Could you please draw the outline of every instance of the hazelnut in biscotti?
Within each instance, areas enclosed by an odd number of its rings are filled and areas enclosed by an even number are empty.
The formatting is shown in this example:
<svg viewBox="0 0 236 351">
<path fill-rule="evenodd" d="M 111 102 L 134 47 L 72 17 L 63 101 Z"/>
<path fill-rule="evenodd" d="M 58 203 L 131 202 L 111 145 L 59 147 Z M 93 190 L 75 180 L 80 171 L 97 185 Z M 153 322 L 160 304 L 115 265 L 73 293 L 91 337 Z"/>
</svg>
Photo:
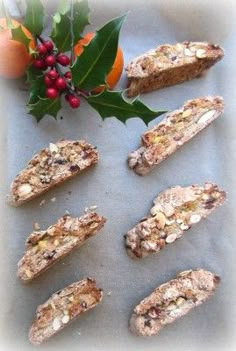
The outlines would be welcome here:
<svg viewBox="0 0 236 351">
<path fill-rule="evenodd" d="M 183 82 L 200 76 L 204 71 L 212 66 L 224 56 L 223 49 L 217 45 L 204 42 L 186 42 L 170 45 L 167 44 L 159 46 L 155 49 L 150 50 L 142 55 L 134 59 L 127 65 L 126 70 L 128 81 L 128 86 L 127 95 L 131 97 L 142 93 L 147 92 Z"/>
<path fill-rule="evenodd" d="M 26 251 L 24 255 L 18 263 L 18 277 L 25 282 L 30 281 L 38 276 L 72 251 L 84 244 L 87 239 L 97 234 L 100 229 L 104 226 L 106 219 L 97 215 L 94 211 L 78 218 L 73 218 L 68 215 L 66 215 L 59 219 L 57 223 L 51 226 L 46 230 L 35 231 L 26 239 Z"/>
<path fill-rule="evenodd" d="M 61 140 L 54 144 L 50 143 L 48 147 L 42 150 L 31 159 L 25 169 L 19 173 L 11 184 L 10 199 L 10 204 L 17 206 L 22 204 L 44 193 L 54 187 L 64 182 L 78 174 L 84 170 L 98 162 L 98 153 L 93 146 L 82 140 L 77 141 Z"/>
<path fill-rule="evenodd" d="M 185 232 L 191 228 L 191 226 L 210 215 L 216 208 L 223 204 L 226 198 L 226 193 L 213 183 L 205 183 L 204 186 L 194 185 L 186 187 L 175 186 L 160 193 L 154 200 L 154 205 L 150 211 L 150 215 L 141 220 L 138 224 L 125 235 L 125 243 L 128 255 L 133 258 L 142 258 L 153 253 L 157 253 L 167 245 L 173 243 L 178 239 L 182 237 Z"/>
<path fill-rule="evenodd" d="M 148 173 L 169 156 L 172 154 L 221 115 L 224 109 L 224 101 L 222 97 L 216 96 L 208 96 L 190 100 L 184 103 L 183 107 L 167 114 L 162 121 L 151 129 L 144 133 L 141 139 L 142 145 L 138 150 L 131 152 L 128 158 L 128 163 L 130 168 L 140 175 L 144 175 Z"/>
<path fill-rule="evenodd" d="M 38 345 L 63 329 L 71 322 L 85 312 L 93 308 L 102 301 L 103 293 L 101 289 L 97 288 L 95 280 L 88 278 L 82 280 L 74 283 L 53 294 L 48 300 L 37 308 L 36 313 L 36 318 L 31 327 L 29 333 L 29 339 L 32 344 Z"/>
<path fill-rule="evenodd" d="M 179 273 L 176 278 L 156 288 L 154 292 L 143 300 L 135 307 L 130 320 L 130 329 L 134 334 L 142 336 L 151 336 L 159 333 L 164 326 L 174 322 L 179 318 L 185 315 L 196 307 L 200 305 L 213 295 L 220 282 L 220 277 L 210 272 L 203 269 L 198 269 L 196 270 L 190 270 Z"/>
</svg>

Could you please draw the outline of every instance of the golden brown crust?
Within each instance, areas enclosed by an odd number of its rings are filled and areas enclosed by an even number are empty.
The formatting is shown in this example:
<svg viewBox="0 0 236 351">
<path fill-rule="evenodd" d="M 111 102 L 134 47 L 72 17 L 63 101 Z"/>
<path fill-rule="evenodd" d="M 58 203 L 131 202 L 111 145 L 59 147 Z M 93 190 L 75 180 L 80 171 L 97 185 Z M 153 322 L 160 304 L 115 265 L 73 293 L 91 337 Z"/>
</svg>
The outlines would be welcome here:
<svg viewBox="0 0 236 351">
<path fill-rule="evenodd" d="M 167 114 L 161 122 L 151 129 L 144 133 L 142 137 L 142 145 L 138 150 L 131 152 L 128 158 L 129 167 L 133 169 L 138 175 L 144 175 L 148 173 L 160 163 L 177 150 L 217 118 L 220 116 L 224 109 L 224 101 L 222 97 L 216 96 L 208 96 L 190 100 L 184 103 L 183 107 Z"/>
<path fill-rule="evenodd" d="M 210 272 L 203 269 L 199 269 L 197 270 L 190 270 L 179 273 L 176 278 L 156 288 L 154 292 L 143 300 L 135 307 L 130 320 L 130 330 L 137 335 L 146 336 L 151 336 L 159 333 L 160 330 L 166 325 L 172 323 L 189 312 L 195 307 L 200 305 L 213 295 L 220 281 L 220 277 Z"/>
<path fill-rule="evenodd" d="M 186 42 L 170 45 L 166 44 L 160 46 L 155 49 L 150 50 L 144 54 L 134 59 L 127 65 L 126 69 L 128 81 L 128 89 L 127 93 L 129 97 L 175 84 L 198 77 L 204 71 L 213 65 L 222 58 L 224 54 L 223 49 L 216 45 L 205 42 Z"/>
<path fill-rule="evenodd" d="M 26 168 L 19 173 L 11 184 L 10 203 L 15 206 L 20 205 L 44 193 L 54 187 L 70 179 L 92 165 L 98 163 L 98 154 L 93 146 L 82 140 L 77 141 L 61 140 L 54 144 L 50 143 L 48 148 L 43 149 L 30 160 Z"/>
<path fill-rule="evenodd" d="M 125 242 L 128 254 L 133 258 L 141 258 L 153 253 L 157 253 L 167 245 L 172 243 L 178 239 L 194 224 L 199 222 L 202 218 L 206 218 L 218 207 L 224 203 L 226 196 L 225 192 L 219 189 L 218 186 L 212 183 L 205 183 L 204 186 L 193 185 L 188 187 L 184 187 L 176 186 L 168 189 L 160 193 L 154 201 L 154 205 L 150 211 L 150 215 L 143 220 L 127 233 L 125 237 Z"/>
<path fill-rule="evenodd" d="M 66 215 L 59 219 L 57 223 L 51 226 L 45 231 L 36 231 L 31 234 L 26 241 L 26 251 L 24 255 L 18 263 L 18 277 L 22 279 L 25 282 L 30 281 L 40 275 L 58 261 L 67 255 L 73 250 L 84 244 L 87 239 L 95 235 L 104 225 L 106 220 L 104 217 L 100 217 L 95 213 L 89 213 L 79 218 L 73 218 L 68 215 Z"/>
<path fill-rule="evenodd" d="M 86 278 L 82 280 L 74 283 L 55 293 L 43 304 L 38 307 L 36 311 L 36 318 L 31 327 L 29 333 L 29 339 L 31 343 L 36 345 L 40 344 L 61 330 L 73 320 L 79 317 L 83 313 L 94 307 L 101 302 L 103 295 L 102 290 L 96 287 L 96 281 L 90 278 Z"/>
</svg>

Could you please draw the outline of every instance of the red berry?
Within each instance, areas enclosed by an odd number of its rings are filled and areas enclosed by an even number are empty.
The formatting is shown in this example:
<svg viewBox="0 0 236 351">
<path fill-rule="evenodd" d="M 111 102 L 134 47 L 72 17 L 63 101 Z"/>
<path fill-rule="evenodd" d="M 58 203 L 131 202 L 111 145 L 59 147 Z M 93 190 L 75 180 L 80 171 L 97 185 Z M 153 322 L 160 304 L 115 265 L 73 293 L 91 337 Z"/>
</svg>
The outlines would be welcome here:
<svg viewBox="0 0 236 351">
<path fill-rule="evenodd" d="M 55 86 L 58 90 L 62 90 L 66 88 L 66 82 L 64 78 L 60 77 L 58 77 L 55 82 Z"/>
<path fill-rule="evenodd" d="M 45 58 L 45 62 L 47 66 L 54 66 L 56 62 L 55 56 L 54 55 L 50 55 Z"/>
<path fill-rule="evenodd" d="M 53 44 L 50 40 L 46 40 L 48 41 L 45 41 L 43 45 L 45 46 L 48 52 L 50 52 L 53 48 Z"/>
<path fill-rule="evenodd" d="M 59 92 L 58 91 L 58 90 L 52 87 L 48 88 L 46 90 L 46 96 L 51 99 L 53 99 L 57 98 Z"/>
<path fill-rule="evenodd" d="M 35 59 L 33 62 L 33 66 L 39 69 L 44 69 L 45 67 L 45 65 L 44 60 L 40 59 Z"/>
<path fill-rule="evenodd" d="M 71 73 L 72 72 L 68 71 L 66 73 L 65 71 L 64 77 L 67 79 L 71 79 Z"/>
<path fill-rule="evenodd" d="M 53 85 L 55 83 L 48 77 L 50 76 L 46 75 L 44 77 L 44 81 L 45 85 L 49 87 Z"/>
<path fill-rule="evenodd" d="M 47 53 L 47 49 L 44 44 L 39 44 L 36 49 L 37 49 L 38 53 L 41 55 L 43 55 Z"/>
<path fill-rule="evenodd" d="M 58 78 L 58 73 L 54 70 L 50 70 L 47 74 L 48 77 L 52 80 L 54 80 Z"/>
<path fill-rule="evenodd" d="M 69 65 L 70 61 L 69 57 L 63 54 L 61 54 L 57 56 L 57 62 L 61 64 L 62 66 L 66 66 Z"/>
<path fill-rule="evenodd" d="M 80 105 L 80 99 L 75 96 L 71 95 L 69 95 L 69 103 L 72 108 L 78 108 Z"/>
</svg>

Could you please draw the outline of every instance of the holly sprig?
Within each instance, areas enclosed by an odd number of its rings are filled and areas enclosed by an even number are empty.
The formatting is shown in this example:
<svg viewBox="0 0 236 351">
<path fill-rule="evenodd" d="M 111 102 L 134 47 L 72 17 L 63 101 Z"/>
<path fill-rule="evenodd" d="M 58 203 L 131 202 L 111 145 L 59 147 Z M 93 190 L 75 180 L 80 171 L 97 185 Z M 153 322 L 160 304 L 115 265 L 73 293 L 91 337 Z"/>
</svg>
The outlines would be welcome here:
<svg viewBox="0 0 236 351">
<path fill-rule="evenodd" d="M 167 111 L 153 111 L 137 97 L 133 100 L 128 100 L 125 95 L 125 91 L 110 91 L 106 85 L 106 78 L 112 68 L 117 52 L 120 31 L 126 16 L 121 16 L 111 20 L 95 32 L 94 38 L 85 47 L 80 56 L 74 58 L 74 45 L 82 38 L 85 28 L 89 23 L 89 8 L 87 0 L 61 0 L 56 12 L 52 17 L 52 29 L 48 39 L 42 37 L 45 18 L 45 12 L 40 0 L 26 0 L 27 6 L 24 25 L 34 36 L 36 43 L 36 49 L 28 49 L 33 58 L 31 65 L 27 69 L 27 79 L 30 95 L 27 105 L 29 113 L 36 118 L 38 122 L 48 114 L 56 118 L 61 108 L 61 100 L 63 96 L 72 108 L 79 108 L 82 98 L 99 113 L 103 119 L 110 117 L 115 117 L 124 123 L 130 117 L 139 117 L 147 124 L 156 117 Z M 12 36 L 28 47 L 29 42 L 20 27 L 12 29 Z M 95 94 L 95 88 L 101 85 L 105 87 L 102 92 Z M 66 52 L 71 51 L 70 58 Z"/>
</svg>

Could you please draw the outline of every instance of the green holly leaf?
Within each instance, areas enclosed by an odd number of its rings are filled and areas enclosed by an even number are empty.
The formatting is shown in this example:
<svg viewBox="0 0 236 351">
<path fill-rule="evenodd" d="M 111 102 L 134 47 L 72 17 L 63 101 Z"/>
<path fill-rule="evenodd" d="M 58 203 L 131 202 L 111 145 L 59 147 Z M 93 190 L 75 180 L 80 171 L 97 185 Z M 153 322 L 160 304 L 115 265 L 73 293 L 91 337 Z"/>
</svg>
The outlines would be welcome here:
<svg viewBox="0 0 236 351">
<path fill-rule="evenodd" d="M 118 118 L 121 122 L 125 123 L 127 119 L 134 117 L 139 117 L 143 120 L 146 125 L 152 120 L 158 116 L 168 111 L 160 110 L 162 111 L 154 111 L 150 109 L 143 103 L 137 98 L 130 102 L 125 99 L 122 91 L 112 91 L 104 90 L 101 94 L 97 95 L 92 95 L 87 98 L 88 103 L 100 114 L 103 119 L 110 117 L 114 117 Z"/>
<path fill-rule="evenodd" d="M 27 49 L 28 51 L 30 40 L 25 34 L 23 31 L 21 26 L 17 26 L 19 27 L 13 28 L 11 29 L 12 37 L 12 39 L 16 40 L 17 41 L 18 41 L 24 45 Z"/>
<path fill-rule="evenodd" d="M 26 81 L 30 86 L 31 84 L 37 77 L 42 75 L 42 71 L 41 70 L 34 67 L 35 66 L 30 65 L 27 69 L 26 71 L 26 75 L 27 79 Z"/>
<path fill-rule="evenodd" d="M 69 51 L 71 46 L 71 40 L 70 23 L 70 19 L 67 13 L 63 14 L 62 14 L 58 12 L 53 16 L 52 27 L 52 31 L 50 36 L 54 42 L 59 51 L 64 52 Z"/>
<path fill-rule="evenodd" d="M 39 97 L 38 101 L 36 103 L 27 105 L 29 110 L 28 113 L 35 117 L 38 123 L 45 115 L 50 115 L 56 119 L 57 115 L 57 114 L 61 108 L 61 104 L 60 97 L 56 98 L 57 99 L 41 98 Z"/>
<path fill-rule="evenodd" d="M 89 20 L 88 18 L 90 10 L 88 5 L 88 1 L 86 0 L 77 0 L 73 5 L 73 25 L 72 23 L 73 29 L 73 36 L 74 34 L 73 43 L 73 47 L 82 37 L 81 33 L 84 31 L 85 26 L 89 24 Z"/>
<path fill-rule="evenodd" d="M 84 50 L 80 56 L 78 56 L 76 60 L 71 69 L 72 75 L 72 80 L 75 86 L 85 90 L 89 90 L 105 83 L 105 79 L 111 69 L 115 59 L 117 51 L 120 28 L 124 20 L 125 16 L 121 16 L 110 21 L 97 31 L 95 35 L 88 45 L 84 47 Z"/>
<path fill-rule="evenodd" d="M 42 75 L 37 77 L 35 78 L 37 79 L 32 80 L 30 84 L 30 99 L 29 97 L 28 105 L 34 104 L 41 98 L 45 98 L 45 91 L 44 76 Z"/>
<path fill-rule="evenodd" d="M 40 0 L 26 0 L 27 7 L 26 9 L 26 13 L 24 22 L 24 26 L 32 33 L 35 35 L 40 35 L 43 29 L 44 25 L 44 9 L 42 5 Z"/>
</svg>

